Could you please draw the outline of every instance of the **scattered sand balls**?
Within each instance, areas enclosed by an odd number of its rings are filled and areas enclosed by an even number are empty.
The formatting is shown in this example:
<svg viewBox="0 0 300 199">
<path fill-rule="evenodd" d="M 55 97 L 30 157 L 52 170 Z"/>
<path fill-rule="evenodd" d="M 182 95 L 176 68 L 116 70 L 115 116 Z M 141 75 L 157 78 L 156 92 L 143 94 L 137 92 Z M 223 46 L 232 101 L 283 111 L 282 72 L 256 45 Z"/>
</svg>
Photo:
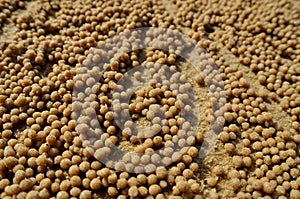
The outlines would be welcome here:
<svg viewBox="0 0 300 199">
<path fill-rule="evenodd" d="M 111 198 L 199 198 L 300 198 L 299 185 L 299 152 L 297 147 L 300 142 L 299 129 L 299 32 L 299 13 L 294 1 L 259 2 L 229 1 L 220 2 L 186 1 L 123 1 L 87 2 L 75 1 L 71 3 L 64 1 L 14 1 L 2 0 L 0 4 L 0 173 L 0 198 L 96 198 L 104 192 Z M 105 51 L 99 51 L 93 47 L 110 49 L 107 38 L 137 28 L 151 26 L 179 30 L 195 40 L 207 52 L 201 52 L 199 64 L 202 73 L 193 72 L 178 56 L 186 51 L 186 45 L 169 31 L 164 38 L 159 36 L 159 32 L 149 33 L 149 41 L 157 44 L 158 48 L 123 53 L 119 58 L 104 66 L 103 78 L 98 82 L 100 71 L 98 66 L 101 61 L 110 62 L 104 58 L 116 54 L 116 49 L 139 48 L 139 43 L 134 41 L 134 37 L 116 39 L 112 44 L 121 43 L 118 47 Z M 153 79 L 145 90 L 141 89 L 126 104 L 121 101 L 132 94 L 133 90 L 121 88 L 117 84 L 130 69 L 141 65 L 148 67 Z M 215 123 L 224 123 L 219 131 L 219 140 L 209 157 L 201 159 L 201 145 L 208 127 Z M 122 149 L 146 154 L 142 156 L 124 156 L 125 163 L 104 163 L 94 159 L 108 158 L 110 147 L 117 144 Z M 196 109 L 188 101 L 201 101 L 200 109 L 205 109 L 197 133 L 193 134 L 191 121 L 181 114 L 183 109 L 189 113 Z M 110 107 L 116 103 L 116 111 L 127 110 L 134 121 L 125 123 L 123 131 L 115 124 L 115 115 Z M 135 134 L 134 124 L 148 124 L 152 126 L 146 133 Z M 215 64 L 221 76 L 216 75 L 208 66 Z M 187 94 L 191 88 L 196 90 L 196 100 Z M 143 72 L 136 72 L 132 75 L 139 81 L 143 76 Z M 224 84 L 219 88 L 216 80 L 224 79 Z M 83 65 L 90 66 L 92 62 L 96 65 L 85 71 Z M 111 100 L 110 95 L 115 88 L 114 98 L 120 102 Z M 189 147 L 185 152 L 174 150 L 177 148 Z M 122 172 L 127 169 L 140 174 Z M 82 105 L 72 100 L 86 101 Z M 76 125 L 79 120 L 88 125 Z M 206 87 L 213 91 L 207 96 Z M 85 116 L 79 115 L 83 107 Z M 158 47 L 163 47 L 169 50 L 161 51 Z M 74 92 L 73 88 L 79 88 L 80 92 Z M 188 82 L 194 76 L 195 82 Z M 91 98 L 84 98 L 88 92 Z M 185 74 L 185 79 L 178 71 Z M 79 72 L 87 75 L 78 76 Z M 213 110 L 216 106 L 221 110 Z M 224 89 L 224 94 L 219 89 Z"/>
</svg>

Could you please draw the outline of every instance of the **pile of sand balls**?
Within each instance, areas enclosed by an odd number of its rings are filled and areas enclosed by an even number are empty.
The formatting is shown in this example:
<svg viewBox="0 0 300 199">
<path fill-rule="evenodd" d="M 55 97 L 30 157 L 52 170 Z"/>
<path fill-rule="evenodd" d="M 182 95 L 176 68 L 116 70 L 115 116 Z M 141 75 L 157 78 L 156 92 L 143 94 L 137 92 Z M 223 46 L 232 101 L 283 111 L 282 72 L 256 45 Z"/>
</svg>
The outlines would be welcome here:
<svg viewBox="0 0 300 199">
<path fill-rule="evenodd" d="M 117 172 L 126 172 L 134 176 L 142 174 L 149 178 L 154 179 L 147 182 L 130 184 L 129 183 L 128 195 L 132 197 L 142 197 L 148 194 L 155 196 L 170 188 L 173 195 L 189 194 L 191 197 L 200 192 L 199 185 L 195 179 L 198 169 L 197 162 L 193 160 L 199 156 L 198 152 L 206 133 L 197 130 L 199 121 L 196 100 L 196 96 L 193 92 L 192 85 L 180 71 L 184 69 L 174 62 L 181 50 L 184 51 L 189 45 L 179 40 L 171 40 L 179 33 L 173 30 L 166 34 L 164 29 L 150 29 L 145 32 L 144 42 L 150 41 L 157 44 L 160 50 L 168 47 L 168 52 L 143 47 L 140 36 L 143 32 L 138 30 L 131 32 L 127 31 L 100 44 L 99 48 L 92 49 L 74 79 L 75 83 L 73 91 L 73 115 L 77 122 L 76 130 L 83 141 L 83 146 L 98 160 L 107 167 Z M 202 54 L 198 55 L 201 61 L 199 68 L 203 67 L 203 73 L 199 73 L 206 77 L 202 79 L 198 76 L 194 80 L 194 84 L 202 85 L 206 82 L 210 83 L 211 97 L 217 104 L 222 105 L 218 98 L 222 96 L 222 91 L 217 82 L 213 84 L 217 78 L 211 65 L 205 52 L 200 50 Z M 178 174 L 169 176 L 167 169 L 172 168 L 177 164 L 182 166 L 182 171 L 178 170 Z M 217 112 L 215 123 L 225 121 L 221 111 Z M 117 50 L 126 48 L 138 49 L 134 51 L 126 50 Z M 168 42 L 164 42 L 158 38 L 165 37 Z M 142 193 L 137 192 L 139 188 L 143 189 Z M 207 106 L 207 114 L 211 107 Z M 180 179 L 177 186 L 176 178 Z M 164 186 L 158 186 L 157 181 Z M 212 115 L 210 122 L 214 120 Z M 176 45 L 172 45 L 173 41 Z"/>
<path fill-rule="evenodd" d="M 201 132 L 196 133 L 199 121 L 198 114 L 194 111 L 198 108 L 194 104 L 197 100 L 193 92 L 192 86 L 178 70 L 176 65 L 172 65 L 173 61 L 168 65 L 168 61 L 179 55 L 170 53 L 169 58 L 161 51 L 148 50 L 146 53 L 147 59 L 140 65 L 137 56 L 143 52 L 132 52 L 130 56 L 121 50 L 121 54 L 117 60 L 113 59 L 110 64 L 105 63 L 104 59 L 112 60 L 107 55 L 110 50 L 106 49 L 94 49 L 92 54 L 83 62 L 83 66 L 74 78 L 76 82 L 73 91 L 73 109 L 78 123 L 76 130 L 84 141 L 84 146 L 92 144 L 94 148 L 89 148 L 98 160 L 106 162 L 106 166 L 110 166 L 116 170 L 125 170 L 129 172 L 141 173 L 143 172 L 150 173 L 155 171 L 156 165 L 167 166 L 174 162 L 178 162 L 185 153 L 189 150 L 189 146 L 195 145 L 203 136 Z M 110 39 L 115 43 L 122 40 L 122 45 L 116 49 L 128 47 L 143 49 L 139 44 L 128 40 L 139 40 L 133 36 L 142 33 L 138 31 L 134 31 L 130 33 L 126 32 L 115 38 Z M 149 29 L 146 33 L 145 41 L 155 41 L 155 37 L 164 36 L 156 29 Z M 174 41 L 181 48 L 185 45 L 178 40 L 172 41 L 172 34 L 164 34 L 171 41 L 160 45 L 161 49 L 171 46 Z M 127 144 L 127 148 L 139 154 L 123 153 L 114 146 L 121 140 L 120 146 Z M 103 45 L 112 46 L 111 40 L 106 40 Z M 128 65 L 128 62 L 133 64 L 133 69 L 121 67 Z M 207 62 L 203 53 L 202 57 L 203 67 Z M 205 71 L 213 72 L 207 64 Z M 209 74 L 205 81 L 213 81 Z M 217 120 L 224 119 L 221 112 Z M 100 103 L 104 93 L 106 100 Z M 117 158 L 121 158 L 119 162 L 112 162 Z M 217 85 L 210 85 L 217 91 Z M 120 53 L 112 51 L 112 56 Z M 129 70 L 123 75 L 122 70 Z M 143 123 L 138 126 L 135 122 Z M 173 51 L 180 51 L 177 47 Z M 196 157 L 189 157 L 190 161 Z M 163 28 L 161 32 L 166 32 Z M 98 74 L 103 73 L 102 77 Z"/>
<path fill-rule="evenodd" d="M 0 0 L 0 198 L 78 198 L 82 199 L 97 198 L 214 198 L 300 198 L 300 159 L 299 154 L 300 134 L 300 78 L 300 43 L 300 12 L 296 1 L 281 0 L 277 1 L 199 1 L 195 0 L 181 1 L 162 1 L 154 0 L 140 1 L 122 0 L 108 1 L 42 1 L 14 1 Z M 208 70 L 202 74 L 195 73 L 179 55 L 188 44 L 178 43 L 178 48 L 165 51 L 159 49 L 133 50 L 111 60 L 103 60 L 96 48 L 104 49 L 108 39 L 127 31 L 148 26 L 179 30 L 193 39 L 206 50 L 199 62 L 206 66 L 213 62 L 225 85 L 208 84 L 205 80 L 215 74 Z M 146 73 L 137 70 L 131 75 L 142 83 L 143 74 L 150 75 L 151 80 L 140 89 L 131 89 L 124 87 L 127 74 L 141 66 L 147 69 Z M 203 158 L 199 158 L 210 128 L 220 132 L 214 150 Z M 127 110 L 130 120 L 119 120 L 124 126 L 117 124 L 115 118 L 122 118 L 122 110 Z M 171 46 L 173 34 L 158 44 Z M 104 73 L 100 76 L 100 66 L 88 67 L 102 61 Z M 117 49 L 107 46 L 113 50 L 105 52 L 108 57 L 114 56 Z M 180 114 L 183 110 L 193 112 L 188 119 Z M 148 131 L 136 131 L 138 126 L 150 126 Z M 126 155 L 112 153 L 112 147 L 116 147 Z M 199 126 L 193 126 L 193 118 L 200 120 Z M 187 149 L 179 154 L 173 151 L 182 148 Z M 125 47 L 132 44 L 130 39 L 123 43 Z M 81 93 L 76 91 L 89 87 Z M 89 103 L 80 104 L 83 99 Z M 115 157 L 107 159 L 108 154 Z M 155 35 L 149 35 L 155 40 Z"/>
</svg>

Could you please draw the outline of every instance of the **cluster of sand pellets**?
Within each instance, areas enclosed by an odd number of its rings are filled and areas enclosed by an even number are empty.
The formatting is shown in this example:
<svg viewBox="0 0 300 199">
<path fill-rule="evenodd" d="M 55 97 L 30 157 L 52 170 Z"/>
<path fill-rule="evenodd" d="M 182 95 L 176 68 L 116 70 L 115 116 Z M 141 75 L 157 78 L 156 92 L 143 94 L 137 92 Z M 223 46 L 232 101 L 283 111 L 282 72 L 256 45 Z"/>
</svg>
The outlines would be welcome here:
<svg viewBox="0 0 300 199">
<path fill-rule="evenodd" d="M 57 199 L 77 198 L 84 199 L 98 198 L 197 199 L 207 198 L 266 199 L 300 199 L 300 6 L 297 0 L 220 1 L 210 0 L 148 0 L 144 1 L 130 0 L 88 1 L 48 0 L 23 1 L 0 0 L 0 198 Z M 196 60 L 202 71 L 197 71 L 185 56 L 192 44 L 175 38 L 179 35 L 187 35 L 201 52 Z M 139 37 L 137 29 L 149 27 L 165 32 L 147 31 L 143 41 Z M 143 49 L 141 42 L 159 47 Z"/>
</svg>

